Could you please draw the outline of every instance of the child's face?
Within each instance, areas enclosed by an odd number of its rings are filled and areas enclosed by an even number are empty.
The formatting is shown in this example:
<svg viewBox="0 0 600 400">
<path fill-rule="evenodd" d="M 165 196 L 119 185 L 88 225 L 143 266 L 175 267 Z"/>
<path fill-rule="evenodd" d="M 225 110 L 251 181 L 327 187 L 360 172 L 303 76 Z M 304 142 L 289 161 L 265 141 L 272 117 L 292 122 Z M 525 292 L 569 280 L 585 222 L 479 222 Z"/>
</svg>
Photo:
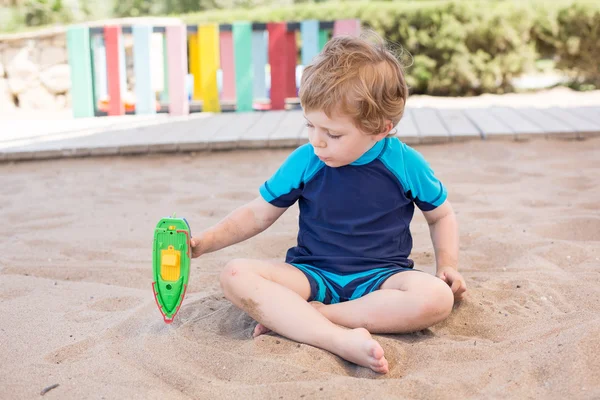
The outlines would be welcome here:
<svg viewBox="0 0 600 400">
<path fill-rule="evenodd" d="M 306 123 L 308 130 L 309 141 L 314 148 L 315 153 L 328 167 L 339 167 L 350 164 L 358 159 L 366 152 L 377 142 L 386 136 L 387 132 L 375 135 L 370 135 L 361 131 L 355 126 L 350 118 L 345 116 L 333 115 L 330 119 L 324 112 L 318 111 L 305 112 Z"/>
</svg>

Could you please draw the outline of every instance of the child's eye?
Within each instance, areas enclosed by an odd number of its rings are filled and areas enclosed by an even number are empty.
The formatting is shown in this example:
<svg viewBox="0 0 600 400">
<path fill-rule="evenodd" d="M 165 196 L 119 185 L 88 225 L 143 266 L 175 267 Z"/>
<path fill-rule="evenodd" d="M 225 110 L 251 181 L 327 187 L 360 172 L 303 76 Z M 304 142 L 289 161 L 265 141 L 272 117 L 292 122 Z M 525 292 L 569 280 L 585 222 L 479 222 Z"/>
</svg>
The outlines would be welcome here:
<svg viewBox="0 0 600 400">
<path fill-rule="evenodd" d="M 327 134 L 330 138 L 334 139 L 338 139 L 342 136 L 340 135 L 333 135 L 328 132 Z"/>
<path fill-rule="evenodd" d="M 308 122 L 304 122 L 306 123 L 304 125 L 309 128 L 313 128 L 314 126 Z"/>
</svg>

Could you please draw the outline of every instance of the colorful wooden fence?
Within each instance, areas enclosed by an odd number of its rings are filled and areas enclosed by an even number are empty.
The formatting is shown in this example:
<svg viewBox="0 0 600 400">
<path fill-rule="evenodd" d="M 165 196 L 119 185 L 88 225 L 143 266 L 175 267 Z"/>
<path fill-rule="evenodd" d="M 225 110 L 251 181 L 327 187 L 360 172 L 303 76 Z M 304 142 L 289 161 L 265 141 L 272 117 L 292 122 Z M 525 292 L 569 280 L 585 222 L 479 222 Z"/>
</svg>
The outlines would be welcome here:
<svg viewBox="0 0 600 400">
<path fill-rule="evenodd" d="M 163 27 L 144 25 L 91 28 L 76 26 L 70 27 L 67 33 L 68 52 L 71 71 L 73 112 L 75 117 L 90 117 L 103 115 L 148 114 L 168 111 L 172 115 L 185 115 L 192 111 L 220 112 L 227 109 L 243 112 L 261 109 L 284 110 L 288 99 L 297 97 L 297 79 L 298 50 L 300 50 L 300 65 L 306 65 L 319 53 L 331 35 L 358 35 L 360 31 L 360 20 L 319 21 L 309 20 L 300 22 L 284 22 L 262 23 L 236 22 L 232 24 L 205 24 L 197 26 L 174 25 Z M 127 97 L 125 35 L 133 41 L 134 100 Z M 296 47 L 301 41 L 301 48 Z"/>
</svg>

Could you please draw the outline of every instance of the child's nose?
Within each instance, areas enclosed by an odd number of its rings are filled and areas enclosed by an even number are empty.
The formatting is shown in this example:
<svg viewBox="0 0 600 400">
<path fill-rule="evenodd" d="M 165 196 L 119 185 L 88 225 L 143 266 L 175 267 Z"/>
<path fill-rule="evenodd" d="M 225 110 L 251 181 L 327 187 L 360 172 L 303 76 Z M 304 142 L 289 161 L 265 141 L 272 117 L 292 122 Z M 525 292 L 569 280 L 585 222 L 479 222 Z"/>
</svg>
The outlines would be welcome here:
<svg viewBox="0 0 600 400">
<path fill-rule="evenodd" d="M 314 134 L 310 136 L 309 140 L 312 146 L 316 148 L 325 148 L 326 146 L 326 142 L 320 138 L 317 134 Z"/>
</svg>

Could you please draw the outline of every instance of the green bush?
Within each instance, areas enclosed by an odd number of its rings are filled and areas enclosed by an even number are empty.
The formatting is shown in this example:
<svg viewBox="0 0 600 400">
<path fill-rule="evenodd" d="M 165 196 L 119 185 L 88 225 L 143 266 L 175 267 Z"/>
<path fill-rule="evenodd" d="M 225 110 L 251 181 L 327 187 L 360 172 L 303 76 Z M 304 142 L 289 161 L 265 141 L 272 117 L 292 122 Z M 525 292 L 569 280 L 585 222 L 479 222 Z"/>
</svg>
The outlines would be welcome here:
<svg viewBox="0 0 600 400">
<path fill-rule="evenodd" d="M 556 52 L 558 59 L 557 67 L 573 74 L 576 82 L 593 84 L 596 88 L 600 88 L 600 10 L 598 6 L 577 4 L 571 7 L 560 10 L 557 17 L 558 27 L 557 31 Z"/>
<path fill-rule="evenodd" d="M 73 20 L 72 12 L 64 5 L 62 0 L 26 0 L 21 8 L 24 21 L 27 26 L 40 26 L 55 23 L 67 23 Z"/>
<path fill-rule="evenodd" d="M 573 77 L 573 87 L 600 87 L 600 0 L 456 0 L 309 2 L 301 0 L 114 0 L 116 14 L 120 16 L 136 16 L 163 12 L 180 13 L 193 9 L 216 8 L 220 9 L 181 15 L 182 19 L 189 24 L 208 22 L 229 23 L 239 20 L 260 22 L 277 21 L 299 21 L 307 19 L 330 20 L 359 17 L 365 27 L 372 29 L 388 40 L 406 66 L 407 79 L 413 93 L 425 93 L 435 95 L 468 95 L 484 93 L 502 93 L 514 90 L 511 84 L 512 79 L 534 68 L 535 61 L 541 58 L 553 60 L 552 64 Z M 25 14 L 20 16 L 31 25 L 70 20 L 69 11 L 64 8 L 61 0 L 26 0 Z M 248 8 L 258 4 L 270 4 L 270 7 Z M 272 6 L 291 2 L 300 3 L 290 6 Z"/>
<path fill-rule="evenodd" d="M 406 65 L 407 79 L 413 93 L 425 93 L 437 95 L 453 95 L 476 94 L 486 92 L 503 92 L 512 90 L 510 80 L 533 66 L 536 56 L 535 47 L 531 45 L 529 31 L 534 20 L 533 7 L 520 7 L 503 3 L 487 3 L 486 7 L 474 7 L 475 2 L 422 1 L 418 2 L 365 2 L 310 4 L 269 10 L 257 9 L 244 12 L 210 12 L 187 15 L 183 17 L 189 24 L 209 21 L 230 22 L 240 19 L 259 21 L 278 21 L 311 19 L 330 20 L 348 18 L 360 18 L 365 27 L 371 28 L 387 39 L 399 52 L 403 52 L 403 61 Z"/>
<path fill-rule="evenodd" d="M 113 8 L 113 14 L 118 17 L 134 17 L 145 16 L 155 14 L 158 7 L 157 1 L 153 0 L 115 0 Z"/>
<path fill-rule="evenodd" d="M 587 82 L 597 82 L 600 78 L 600 6 L 591 1 L 555 0 L 491 1 L 464 0 L 460 1 L 427 0 L 399 2 L 327 2 L 319 4 L 304 4 L 275 8 L 257 8 L 250 10 L 222 10 L 188 14 L 181 17 L 189 24 L 208 22 L 228 23 L 238 20 L 248 20 L 257 22 L 276 21 L 297 21 L 307 19 L 330 20 L 349 18 L 360 18 L 364 26 L 372 29 L 387 39 L 402 55 L 412 92 L 436 95 L 464 95 L 484 93 L 502 93 L 512 91 L 511 79 L 534 68 L 535 61 L 541 57 L 555 57 L 558 67 Z"/>
</svg>

